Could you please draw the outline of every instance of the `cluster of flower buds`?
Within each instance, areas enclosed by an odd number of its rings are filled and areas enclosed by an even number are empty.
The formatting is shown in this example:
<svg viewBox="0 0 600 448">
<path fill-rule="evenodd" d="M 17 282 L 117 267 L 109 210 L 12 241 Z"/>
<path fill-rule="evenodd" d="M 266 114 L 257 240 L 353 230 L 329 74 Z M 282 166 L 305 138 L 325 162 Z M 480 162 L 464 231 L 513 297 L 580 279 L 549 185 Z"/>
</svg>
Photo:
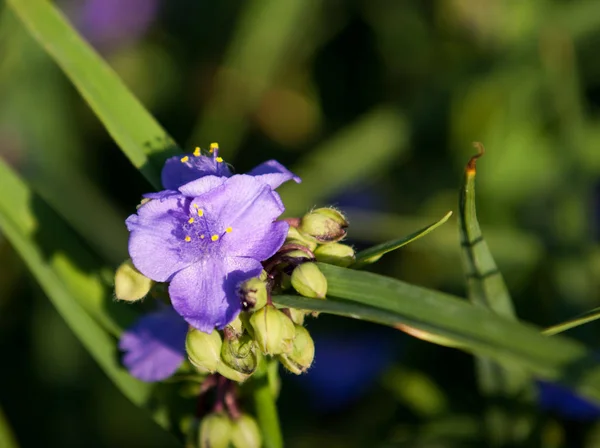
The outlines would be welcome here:
<svg viewBox="0 0 600 448">
<path fill-rule="evenodd" d="M 198 442 L 197 446 L 200 448 L 226 448 L 230 447 L 239 448 L 260 448 L 262 445 L 262 437 L 258 426 L 255 420 L 250 416 L 246 414 L 242 414 L 233 420 L 226 412 L 214 412 L 204 417 L 200 423 L 198 434 Z"/>
</svg>

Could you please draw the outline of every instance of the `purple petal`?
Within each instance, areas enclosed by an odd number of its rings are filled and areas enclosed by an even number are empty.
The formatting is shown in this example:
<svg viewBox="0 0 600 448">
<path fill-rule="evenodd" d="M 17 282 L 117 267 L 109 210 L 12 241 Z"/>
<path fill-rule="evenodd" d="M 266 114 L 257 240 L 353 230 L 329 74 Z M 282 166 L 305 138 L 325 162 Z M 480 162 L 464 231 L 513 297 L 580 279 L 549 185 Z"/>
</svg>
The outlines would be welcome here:
<svg viewBox="0 0 600 448">
<path fill-rule="evenodd" d="M 262 265 L 258 261 L 245 258 L 214 257 L 203 260 L 177 273 L 173 278 L 169 287 L 169 293 L 173 305 L 176 310 L 189 324 L 202 331 L 209 333 L 216 327 L 221 329 L 234 319 L 241 310 L 241 303 L 236 291 L 238 284 L 252 277 L 258 276 L 262 270 Z"/>
<path fill-rule="evenodd" d="M 136 268 L 146 276 L 156 281 L 162 282 L 166 281 L 176 272 L 190 265 L 193 260 L 189 259 L 181 249 L 183 237 L 181 235 L 181 222 L 187 218 L 190 202 L 181 196 L 171 196 L 160 200 L 153 200 L 140 207 L 136 215 L 131 215 L 125 222 L 130 233 L 129 244 L 129 253 Z"/>
<path fill-rule="evenodd" d="M 172 190 L 161 190 L 163 191 L 156 192 L 146 193 L 142 195 L 144 198 L 161 200 L 172 196 L 176 196 L 180 194 L 178 191 Z"/>
<path fill-rule="evenodd" d="M 201 178 L 197 179 L 179 187 L 179 190 L 183 195 L 191 197 L 199 196 L 208 192 L 222 185 L 227 179 L 227 177 L 219 177 L 211 175 L 208 175 Z"/>
<path fill-rule="evenodd" d="M 275 189 L 285 182 L 293 179 L 296 183 L 300 183 L 301 179 L 278 162 L 275 160 L 270 160 L 259 165 L 246 174 L 256 177 L 262 182 L 268 184 L 273 189 Z"/>
<path fill-rule="evenodd" d="M 195 199 L 198 203 L 202 203 L 206 216 L 210 217 L 221 225 L 218 233 L 222 236 L 219 242 L 222 252 L 228 256 L 249 257 L 260 261 L 268 258 L 276 252 L 284 242 L 288 229 L 287 222 L 274 222 L 284 210 L 278 194 L 267 185 L 261 182 L 257 178 L 246 175 L 236 175 L 226 180 L 223 186 Z M 230 227 L 230 233 L 224 232 Z"/>
<path fill-rule="evenodd" d="M 174 190 L 190 182 L 205 176 L 211 175 L 221 177 L 230 177 L 232 173 L 226 163 L 218 162 L 215 158 L 202 155 L 198 156 L 188 155 L 187 162 L 182 162 L 182 157 L 178 156 L 172 157 L 166 161 L 161 174 L 161 178 L 164 189 Z"/>
<path fill-rule="evenodd" d="M 119 342 L 119 349 L 125 352 L 123 363 L 132 376 L 146 382 L 160 381 L 171 376 L 179 368 L 185 357 L 185 341 L 188 328 L 188 324 L 170 307 L 165 307 L 164 309 L 142 317 L 123 333 Z"/>
</svg>

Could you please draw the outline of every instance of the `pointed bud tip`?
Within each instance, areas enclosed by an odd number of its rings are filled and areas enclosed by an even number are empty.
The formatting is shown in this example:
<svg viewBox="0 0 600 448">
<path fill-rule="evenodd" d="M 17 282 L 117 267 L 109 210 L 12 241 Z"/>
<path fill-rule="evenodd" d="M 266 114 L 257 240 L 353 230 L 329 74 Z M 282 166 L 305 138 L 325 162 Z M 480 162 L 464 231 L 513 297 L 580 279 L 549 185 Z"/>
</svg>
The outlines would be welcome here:
<svg viewBox="0 0 600 448">
<path fill-rule="evenodd" d="M 294 324 L 291 319 L 282 312 L 271 305 L 268 305 L 251 315 L 250 322 L 253 329 L 255 339 L 260 350 L 267 355 L 277 355 L 291 350 L 291 344 L 295 334 Z"/>
<path fill-rule="evenodd" d="M 330 243 L 339 241 L 346 236 L 346 230 L 348 223 L 343 214 L 334 208 L 319 208 L 310 212 L 303 216 L 299 229 L 300 233 L 312 238 L 320 243 Z"/>
</svg>

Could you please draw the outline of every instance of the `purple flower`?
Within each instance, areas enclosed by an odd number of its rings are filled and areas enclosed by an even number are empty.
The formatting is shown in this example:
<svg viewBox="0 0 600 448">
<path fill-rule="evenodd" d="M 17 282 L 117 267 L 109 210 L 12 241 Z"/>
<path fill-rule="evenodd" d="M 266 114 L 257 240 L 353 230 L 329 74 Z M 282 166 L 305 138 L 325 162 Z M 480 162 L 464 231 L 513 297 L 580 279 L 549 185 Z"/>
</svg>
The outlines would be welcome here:
<svg viewBox="0 0 600 448">
<path fill-rule="evenodd" d="M 210 175 L 221 177 L 231 177 L 232 173 L 229 167 L 218 154 L 218 146 L 212 143 L 209 155 L 203 155 L 198 148 L 194 153 L 195 154 L 182 157 L 177 156 L 168 159 L 165 164 L 161 173 L 163 186 L 168 190 L 175 190 L 184 185 L 192 181 L 205 176 Z M 278 162 L 274 160 L 270 160 L 259 165 L 246 174 L 257 178 L 262 182 L 267 184 L 273 189 L 278 188 L 282 183 L 293 179 L 297 184 L 301 182 L 300 178 L 296 176 L 290 171 Z"/>
<path fill-rule="evenodd" d="M 289 226 L 285 221 L 274 222 L 285 211 L 278 194 L 272 190 L 271 184 L 262 182 L 261 176 L 237 175 L 228 178 L 208 175 L 178 187 L 177 191 L 163 192 L 139 208 L 136 214 L 129 217 L 126 222 L 130 234 L 129 253 L 136 268 L 146 276 L 158 282 L 170 282 L 169 293 L 174 309 L 190 324 L 201 331 L 210 332 L 216 327 L 221 329 L 234 319 L 241 310 L 241 304 L 235 290 L 240 283 L 261 273 L 262 267 L 260 262 L 272 256 L 283 245 Z"/>
<path fill-rule="evenodd" d="M 567 387 L 546 381 L 537 381 L 539 396 L 538 400 L 541 408 L 555 413 L 571 420 L 586 421 L 592 421 L 600 419 L 600 406 L 578 395 Z"/>
<path fill-rule="evenodd" d="M 159 381 L 173 375 L 185 358 L 185 341 L 188 328 L 188 324 L 170 307 L 164 307 L 160 310 L 144 316 L 139 319 L 123 333 L 119 342 L 119 349 L 125 352 L 123 362 L 132 376 L 147 382 Z"/>
</svg>

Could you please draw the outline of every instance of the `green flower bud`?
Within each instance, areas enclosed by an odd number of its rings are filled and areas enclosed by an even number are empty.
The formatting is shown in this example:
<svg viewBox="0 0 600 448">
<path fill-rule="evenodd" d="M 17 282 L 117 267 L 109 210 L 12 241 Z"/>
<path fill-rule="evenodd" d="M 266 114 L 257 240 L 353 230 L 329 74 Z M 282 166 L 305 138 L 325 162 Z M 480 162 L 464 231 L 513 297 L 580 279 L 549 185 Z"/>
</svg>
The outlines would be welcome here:
<svg viewBox="0 0 600 448">
<path fill-rule="evenodd" d="M 240 337 L 243 333 L 243 325 L 240 314 L 235 319 L 226 326 L 226 331 L 230 332 L 233 336 L 238 337 Z"/>
<path fill-rule="evenodd" d="M 308 331 L 303 327 L 299 325 L 295 325 L 295 336 L 292 349 L 290 353 L 278 355 L 278 358 L 287 370 L 297 375 L 306 372 L 313 362 L 315 351 L 314 343 Z"/>
<path fill-rule="evenodd" d="M 238 338 L 227 339 L 223 342 L 221 352 L 221 359 L 224 364 L 233 369 L 244 374 L 250 375 L 256 370 L 258 363 L 256 352 L 255 342 L 250 335 L 246 334 Z"/>
<path fill-rule="evenodd" d="M 300 310 L 292 308 L 285 308 L 281 310 L 295 323 L 293 324 L 302 325 L 303 325 L 305 316 L 306 316 L 307 312 Z"/>
<path fill-rule="evenodd" d="M 224 377 L 233 381 L 241 383 L 245 382 L 252 374 L 246 374 L 238 371 L 230 367 L 223 362 L 220 362 L 217 367 L 217 372 Z"/>
<path fill-rule="evenodd" d="M 290 318 L 270 304 L 263 308 L 252 315 L 250 321 L 254 331 L 254 337 L 259 347 L 265 355 L 275 355 L 287 352 L 292 349 L 292 341 L 295 335 L 294 325 Z"/>
<path fill-rule="evenodd" d="M 317 298 L 324 299 L 327 292 L 327 280 L 315 263 L 308 262 L 297 266 L 293 271 L 291 277 L 291 282 L 293 287 L 300 295 L 311 298 Z"/>
<path fill-rule="evenodd" d="M 199 448 L 228 448 L 229 444 L 231 440 L 232 424 L 231 420 L 223 413 L 214 413 L 208 415 L 201 420 L 199 432 L 198 442 Z"/>
<path fill-rule="evenodd" d="M 303 233 L 314 239 L 320 243 L 327 243 L 336 242 L 345 237 L 348 223 L 343 215 L 338 211 L 332 208 L 320 208 L 310 212 L 303 216 L 299 229 Z"/>
<path fill-rule="evenodd" d="M 242 283 L 239 288 L 239 293 L 244 309 L 251 310 L 256 310 L 264 307 L 267 302 L 267 285 L 265 281 L 260 279 L 261 278 L 254 277 Z"/>
<path fill-rule="evenodd" d="M 153 284 L 153 281 L 145 276 L 137 270 L 129 258 L 116 269 L 114 282 L 115 284 L 115 295 L 117 299 L 131 302 L 139 300 L 148 294 Z"/>
<path fill-rule="evenodd" d="M 355 260 L 355 253 L 353 248 L 347 245 L 339 243 L 332 243 L 319 246 L 314 252 L 317 261 L 342 267 L 346 267 L 352 264 Z"/>
<path fill-rule="evenodd" d="M 233 421 L 232 425 L 231 442 L 235 448 L 260 448 L 262 445 L 262 437 L 258 426 L 254 418 L 246 414 L 242 414 L 239 418 Z"/>
<path fill-rule="evenodd" d="M 201 372 L 206 373 L 214 373 L 217 369 L 220 359 L 222 344 L 221 336 L 218 331 L 214 330 L 209 334 L 190 327 L 186 339 L 186 349 L 189 361 Z"/>
<path fill-rule="evenodd" d="M 300 262 L 303 260 L 309 260 L 313 259 L 310 255 L 305 252 L 301 250 L 293 250 L 286 252 L 282 253 L 283 256 L 289 259 L 299 260 L 297 261 Z"/>
<path fill-rule="evenodd" d="M 317 247 L 317 242 L 310 237 L 303 234 L 296 228 L 290 226 L 286 240 L 286 243 L 293 243 L 298 244 L 307 248 L 312 251 Z"/>
</svg>

